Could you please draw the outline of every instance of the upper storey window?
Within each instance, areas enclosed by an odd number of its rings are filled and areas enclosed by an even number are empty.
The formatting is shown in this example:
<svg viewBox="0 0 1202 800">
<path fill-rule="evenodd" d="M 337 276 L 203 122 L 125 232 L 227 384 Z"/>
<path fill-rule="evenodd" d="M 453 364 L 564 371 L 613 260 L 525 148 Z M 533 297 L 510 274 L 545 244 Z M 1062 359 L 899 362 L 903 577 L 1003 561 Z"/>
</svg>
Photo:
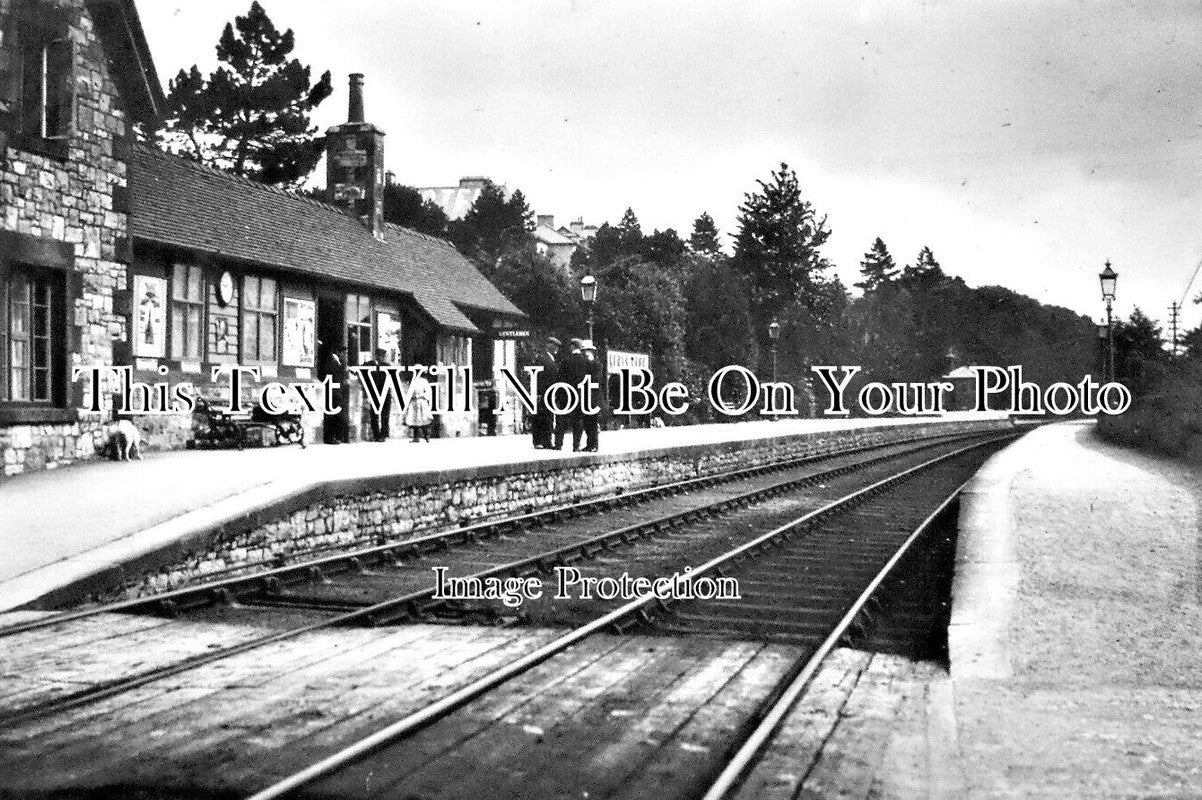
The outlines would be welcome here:
<svg viewBox="0 0 1202 800">
<path fill-rule="evenodd" d="M 19 148 L 65 158 L 74 120 L 74 48 L 64 10 L 46 2 L 26 2 L 19 5 L 0 42 L 0 94 L 13 144 Z"/>
</svg>

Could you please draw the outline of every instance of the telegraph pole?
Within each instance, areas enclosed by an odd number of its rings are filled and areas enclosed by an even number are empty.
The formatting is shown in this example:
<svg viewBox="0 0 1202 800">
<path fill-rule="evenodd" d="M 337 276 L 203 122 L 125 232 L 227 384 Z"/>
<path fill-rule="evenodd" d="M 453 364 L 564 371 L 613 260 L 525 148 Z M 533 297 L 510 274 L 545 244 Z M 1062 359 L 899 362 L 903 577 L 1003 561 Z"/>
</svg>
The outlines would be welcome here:
<svg viewBox="0 0 1202 800">
<path fill-rule="evenodd" d="M 1172 354 L 1175 358 L 1178 354 L 1178 325 L 1180 309 L 1180 305 L 1176 302 L 1172 302 L 1170 308 L 1170 325 L 1172 333 Z"/>
</svg>

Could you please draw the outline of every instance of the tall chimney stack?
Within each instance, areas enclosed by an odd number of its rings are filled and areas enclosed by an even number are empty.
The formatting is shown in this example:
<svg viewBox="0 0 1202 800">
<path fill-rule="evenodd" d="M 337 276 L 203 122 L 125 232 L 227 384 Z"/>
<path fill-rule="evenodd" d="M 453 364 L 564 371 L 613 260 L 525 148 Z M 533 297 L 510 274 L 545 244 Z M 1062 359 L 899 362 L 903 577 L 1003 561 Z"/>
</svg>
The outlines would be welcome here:
<svg viewBox="0 0 1202 800">
<path fill-rule="evenodd" d="M 349 77 L 349 96 L 348 123 L 363 123 L 365 119 L 364 114 L 364 106 L 363 91 L 364 75 L 360 73 L 351 73 Z"/>
<path fill-rule="evenodd" d="M 383 239 L 383 200 L 385 185 L 383 162 L 383 131 L 364 121 L 363 74 L 353 72 L 349 77 L 348 122 L 327 129 L 326 136 L 327 170 L 327 191 L 329 201 L 346 209 L 349 214 L 363 221 L 376 238 Z"/>
</svg>

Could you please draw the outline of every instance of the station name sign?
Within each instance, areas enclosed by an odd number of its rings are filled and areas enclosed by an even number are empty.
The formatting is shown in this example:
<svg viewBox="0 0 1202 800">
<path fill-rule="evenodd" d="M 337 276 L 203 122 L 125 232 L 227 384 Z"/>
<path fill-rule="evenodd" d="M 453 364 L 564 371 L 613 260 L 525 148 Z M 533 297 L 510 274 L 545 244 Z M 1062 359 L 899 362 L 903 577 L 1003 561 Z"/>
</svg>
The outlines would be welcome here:
<svg viewBox="0 0 1202 800">
<path fill-rule="evenodd" d="M 530 337 L 531 333 L 529 329 L 521 328 L 514 326 L 511 322 L 504 320 L 494 320 L 492 324 L 492 333 L 495 339 L 525 339 Z"/>
<path fill-rule="evenodd" d="M 617 373 L 625 369 L 637 369 L 650 370 L 650 354 L 617 350 L 607 350 L 607 373 Z"/>
</svg>

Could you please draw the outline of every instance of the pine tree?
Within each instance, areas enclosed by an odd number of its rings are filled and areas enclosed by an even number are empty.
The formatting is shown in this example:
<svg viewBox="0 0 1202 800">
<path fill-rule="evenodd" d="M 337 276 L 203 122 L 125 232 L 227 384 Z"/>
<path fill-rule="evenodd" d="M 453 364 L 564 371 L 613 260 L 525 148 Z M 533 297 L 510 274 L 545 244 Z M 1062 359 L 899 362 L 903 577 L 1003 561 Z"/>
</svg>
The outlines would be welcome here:
<svg viewBox="0 0 1202 800">
<path fill-rule="evenodd" d="M 942 276 L 942 271 L 939 263 L 934 257 L 929 247 L 925 246 L 921 249 L 913 266 L 907 265 L 903 270 L 903 278 L 910 279 L 916 282 L 922 282 L 936 276 Z"/>
<path fill-rule="evenodd" d="M 633 236 L 642 237 L 641 225 L 635 213 L 632 208 L 628 207 L 625 211 L 621 220 L 617 227 L 620 232 Z"/>
<path fill-rule="evenodd" d="M 830 236 L 825 217 L 818 218 L 811 205 L 802 198 L 797 175 L 783 162 L 779 170 L 773 172 L 769 181 L 757 181 L 760 190 L 746 195 L 740 210 L 733 265 L 747 282 L 756 328 L 764 328 L 768 321 L 813 292 L 828 264 L 818 251 Z"/>
<path fill-rule="evenodd" d="M 863 279 L 855 284 L 856 287 L 863 289 L 865 293 L 874 292 L 891 283 L 898 276 L 898 270 L 883 240 L 877 237 L 871 250 L 866 253 L 860 270 Z"/>
<path fill-rule="evenodd" d="M 167 123 L 154 137 L 164 149 L 269 184 L 295 184 L 315 169 L 322 152 L 322 142 L 309 114 L 332 93 L 331 75 L 327 70 L 315 84 L 311 80 L 311 69 L 290 56 L 295 44 L 292 29 L 280 33 L 256 0 L 246 16 L 236 17 L 233 24 L 227 24 L 215 49 L 221 65 L 205 79 L 195 65 L 188 71 L 181 70 L 169 84 Z"/>
<path fill-rule="evenodd" d="M 694 222 L 693 231 L 689 239 L 689 247 L 694 253 L 712 255 L 717 255 L 720 251 L 719 232 L 712 218 L 707 212 L 703 212 Z"/>
</svg>

